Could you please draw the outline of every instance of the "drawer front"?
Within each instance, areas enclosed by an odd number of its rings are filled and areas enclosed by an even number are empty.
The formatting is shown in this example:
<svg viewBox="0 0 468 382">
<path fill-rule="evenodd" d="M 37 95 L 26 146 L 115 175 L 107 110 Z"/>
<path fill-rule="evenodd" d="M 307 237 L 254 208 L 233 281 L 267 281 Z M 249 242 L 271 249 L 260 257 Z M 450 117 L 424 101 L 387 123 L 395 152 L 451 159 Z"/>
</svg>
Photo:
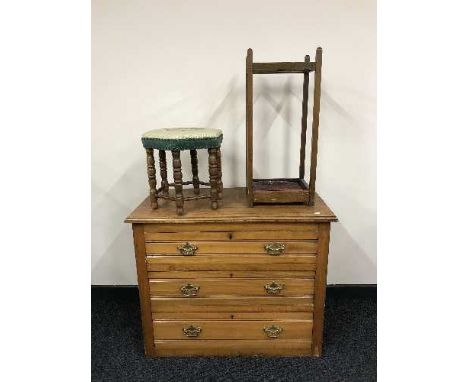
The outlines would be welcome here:
<svg viewBox="0 0 468 382">
<path fill-rule="evenodd" d="M 162 357 L 169 356 L 252 356 L 311 356 L 312 341 L 302 340 L 283 340 L 279 339 L 274 341 L 270 340 L 199 340 L 195 341 L 189 340 L 163 340 L 155 341 L 155 354 Z"/>
<path fill-rule="evenodd" d="M 318 233 L 311 231 L 231 231 L 190 231 L 186 232 L 145 232 L 145 241 L 195 241 L 199 240 L 216 241 L 233 241 L 256 240 L 310 240 L 318 238 Z"/>
<path fill-rule="evenodd" d="M 152 319 L 155 320 L 233 320 L 277 320 L 313 320 L 313 312 L 254 312 L 256 313 L 248 312 L 235 312 L 229 311 L 227 312 L 164 312 L 152 313 Z"/>
<path fill-rule="evenodd" d="M 147 274 L 149 285 L 155 352 L 157 356 L 252 355 L 311 355 L 312 346 L 315 272 L 317 267 L 318 239 L 318 224 L 250 224 L 148 224 L 144 226 Z"/>
<path fill-rule="evenodd" d="M 171 297 L 180 297 L 189 298 L 223 296 L 270 296 L 274 297 L 279 296 L 309 296 L 313 295 L 314 279 L 262 279 L 240 278 L 238 279 L 198 279 L 176 280 L 150 280 L 150 294 L 154 296 Z"/>
<path fill-rule="evenodd" d="M 178 312 L 184 312 L 188 313 L 197 312 L 229 312 L 247 313 L 270 312 L 313 312 L 313 299 L 310 297 L 280 297 L 276 298 L 268 297 L 234 297 L 228 298 L 224 297 L 208 298 L 181 298 L 151 297 L 151 309 L 153 313 Z"/>
<path fill-rule="evenodd" d="M 207 271 L 148 271 L 147 274 L 149 279 L 155 279 L 159 278 L 164 279 L 179 279 L 220 278 L 269 278 L 274 279 L 291 278 L 315 278 L 315 270 L 290 270 L 272 271 L 264 270 L 256 271 L 248 270 L 250 271 L 242 270 L 209 270 Z"/>
<path fill-rule="evenodd" d="M 211 254 L 237 254 L 241 255 L 256 254 L 262 254 L 274 256 L 280 256 L 286 254 L 316 254 L 318 249 L 318 243 L 315 239 L 308 241 L 241 241 L 237 242 L 221 241 L 200 241 L 160 242 L 146 242 L 146 253 L 149 255 L 181 255 L 185 253 L 190 255 Z"/>
<path fill-rule="evenodd" d="M 146 256 L 147 270 L 156 272 L 179 271 L 207 271 L 211 270 L 220 271 L 220 270 L 231 271 L 237 270 L 244 271 L 277 271 L 281 270 L 290 271 L 294 270 L 301 271 L 314 271 L 316 268 L 316 256 L 298 255 L 269 256 L 261 255 L 239 256 L 237 255 L 203 255 L 199 256 Z"/>
<path fill-rule="evenodd" d="M 188 339 L 196 341 L 204 339 L 211 340 L 230 339 L 234 340 L 247 339 L 263 340 L 292 339 L 311 340 L 312 334 L 312 321 L 206 321 L 154 321 L 153 325 L 154 335 L 156 340 L 184 340 Z"/>
<path fill-rule="evenodd" d="M 214 223 L 203 223 L 199 224 L 145 224 L 144 229 L 145 239 L 151 240 L 155 238 L 159 240 L 164 237 L 170 239 L 178 240 L 177 237 L 182 240 L 191 235 L 202 234 L 207 234 L 207 237 L 213 237 L 213 240 L 221 240 L 268 239 L 272 237 L 272 231 L 276 236 L 273 238 L 280 238 L 286 240 L 292 240 L 295 236 L 304 239 L 314 239 L 318 238 L 318 224 L 312 223 L 308 224 L 302 223 L 248 223 L 244 224 Z"/>
</svg>

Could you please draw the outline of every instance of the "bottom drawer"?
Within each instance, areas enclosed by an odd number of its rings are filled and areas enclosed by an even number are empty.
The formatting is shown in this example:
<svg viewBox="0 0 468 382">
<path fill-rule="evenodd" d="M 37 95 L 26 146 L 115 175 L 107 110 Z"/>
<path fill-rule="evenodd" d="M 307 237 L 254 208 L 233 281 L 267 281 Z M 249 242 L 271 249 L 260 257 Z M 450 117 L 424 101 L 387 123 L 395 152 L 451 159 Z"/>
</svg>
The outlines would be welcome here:
<svg viewBox="0 0 468 382">
<path fill-rule="evenodd" d="M 294 339 L 307 340 L 311 340 L 312 336 L 312 320 L 282 321 L 273 321 L 269 320 L 261 321 L 190 321 L 153 321 L 154 336 L 156 340 L 185 340 L 187 339 L 195 341 L 206 339 L 207 340 L 246 340 L 250 339 L 261 340 L 289 340 Z"/>
<path fill-rule="evenodd" d="M 303 340 L 278 340 L 274 341 L 268 340 L 200 340 L 196 341 L 188 340 L 157 340 L 155 343 L 155 356 L 256 356 L 312 356 L 311 345 L 311 341 Z"/>
</svg>

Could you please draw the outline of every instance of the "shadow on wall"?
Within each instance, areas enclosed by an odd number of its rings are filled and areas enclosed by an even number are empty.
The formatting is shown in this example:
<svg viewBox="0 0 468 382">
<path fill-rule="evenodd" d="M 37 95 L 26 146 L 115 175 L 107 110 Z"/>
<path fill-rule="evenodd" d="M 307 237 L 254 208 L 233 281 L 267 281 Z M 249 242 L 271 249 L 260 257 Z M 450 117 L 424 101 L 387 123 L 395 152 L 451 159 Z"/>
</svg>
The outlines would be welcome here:
<svg viewBox="0 0 468 382">
<path fill-rule="evenodd" d="M 372 153 L 363 146 L 366 142 L 371 142 L 367 132 L 362 127 L 367 118 L 373 116 L 373 110 L 370 100 L 359 94 L 353 94 L 346 99 L 353 99 L 361 104 L 360 110 L 369 110 L 369 114 L 351 114 L 344 105 L 339 102 L 327 92 L 325 87 L 322 93 L 317 186 L 317 190 L 341 221 L 332 224 L 328 277 L 329 283 L 376 283 L 376 206 L 373 198 L 375 185 L 375 170 L 368 164 L 375 160 Z"/>
<path fill-rule="evenodd" d="M 327 91 L 322 88 L 321 91 L 321 106 L 323 110 L 324 106 L 325 105 L 326 105 L 339 115 L 345 120 L 350 123 L 355 123 L 353 116 L 345 109 L 334 99 L 331 96 Z"/>
<path fill-rule="evenodd" d="M 296 177 L 299 165 L 299 157 L 302 104 L 302 79 L 293 75 L 279 75 L 280 78 L 266 78 L 256 77 L 254 88 L 254 177 L 267 177 L 276 172 L 279 176 Z M 207 117 L 208 126 L 224 128 L 225 132 L 225 138 L 223 144 L 223 155 L 228 155 L 230 177 L 235 180 L 230 186 L 236 186 L 245 185 L 245 121 L 246 117 L 245 92 L 245 82 L 238 82 L 238 77 L 234 76 L 229 83 L 227 93 L 212 114 Z M 311 97 L 309 97 L 309 110 L 308 131 L 311 127 Z M 280 136 L 281 148 L 274 144 L 277 140 Z M 283 163 L 281 168 L 274 164 L 279 160 Z M 240 168 L 239 163 L 243 164 Z"/>
<path fill-rule="evenodd" d="M 245 108 L 243 100 L 245 92 L 239 85 L 239 76 L 235 75 L 230 79 L 224 96 L 213 111 L 205 117 L 206 126 L 215 128 L 219 128 L 223 130 L 222 156 L 223 169 L 229 168 L 229 176 L 231 180 L 224 183 L 226 187 L 238 186 L 240 181 L 243 185 L 245 176 L 240 176 L 239 167 L 240 158 L 244 157 L 244 151 L 239 152 L 239 144 L 245 140 L 245 114 L 240 111 Z M 203 170 L 206 180 L 208 176 L 208 166 Z M 206 153 L 203 153 L 207 164 L 208 158 Z M 225 173 L 224 180 L 226 179 Z"/>
<path fill-rule="evenodd" d="M 278 170 L 286 176 L 291 175 L 291 160 L 282 160 L 283 169 L 278 169 L 272 158 L 278 155 L 278 148 L 269 144 L 270 139 L 277 140 L 280 135 L 282 144 L 280 149 L 281 155 L 285 158 L 289 158 L 291 151 L 291 144 L 294 148 L 297 142 L 297 154 L 299 150 L 299 142 L 300 130 L 300 114 L 296 115 L 301 106 L 302 98 L 297 96 L 297 92 L 301 92 L 301 87 L 295 88 L 292 76 L 281 75 L 281 81 L 269 80 L 259 78 L 255 83 L 254 106 L 254 148 L 255 156 L 254 168 L 255 176 L 264 175 Z M 246 116 L 245 93 L 245 81 L 239 81 L 239 76 L 232 76 L 226 88 L 223 89 L 224 95 L 213 111 L 205 117 L 206 126 L 220 128 L 224 130 L 223 150 L 224 168 L 229 168 L 229 177 L 232 181 L 224 184 L 228 186 L 245 186 L 245 124 Z M 298 176 L 294 171 L 293 176 Z"/>
<path fill-rule="evenodd" d="M 330 245 L 328 284 L 333 283 L 338 279 L 340 284 L 355 284 L 357 279 L 364 284 L 375 284 L 374 276 L 376 265 L 369 256 L 364 249 L 360 246 L 347 229 L 343 223 L 339 222 L 337 223 L 332 223 L 331 234 L 332 239 Z M 369 275 L 369 280 L 363 280 L 363 275 Z"/>
<path fill-rule="evenodd" d="M 343 284 L 348 283 L 352 284 L 359 280 L 359 282 L 365 284 L 367 283 L 372 284 L 376 282 L 376 265 L 373 255 L 376 250 L 376 229 L 375 225 L 376 215 L 375 211 L 364 206 L 354 197 L 341 189 L 337 192 L 336 187 L 330 192 L 326 192 L 327 196 L 327 201 L 339 219 L 339 222 L 331 224 L 331 239 L 329 251 L 329 264 L 328 283 L 335 283 L 336 280 Z M 367 276 L 367 280 L 362 278 Z"/>
<path fill-rule="evenodd" d="M 93 206 L 92 217 L 92 225 L 93 235 L 92 242 L 93 246 L 92 250 L 95 261 L 92 265 L 92 284 L 115 284 L 132 285 L 137 283 L 136 270 L 134 255 L 131 225 L 124 223 L 124 220 L 135 206 L 141 202 L 143 198 L 147 196 L 147 181 L 144 172 L 145 168 L 142 161 L 134 161 L 124 172 L 122 176 L 107 190 L 97 189 L 96 183 L 92 184 L 93 192 L 100 195 L 97 203 Z M 134 184 L 141 184 L 140 188 L 133 187 Z M 100 240 L 95 240 L 98 235 Z M 100 278 L 96 281 L 94 277 Z"/>
<path fill-rule="evenodd" d="M 273 128 L 276 120 L 280 117 L 283 123 L 279 131 L 282 137 L 283 154 L 285 158 L 291 158 L 291 132 L 301 128 L 292 124 L 298 118 L 293 118 L 292 101 L 294 94 L 293 90 L 292 77 L 288 76 L 285 83 L 281 86 L 276 84 L 272 85 L 272 82 L 261 78 L 255 82 L 256 84 L 253 103 L 254 105 L 254 150 L 255 154 L 254 159 L 254 177 L 271 177 L 271 175 L 276 169 L 269 166 L 271 155 L 275 155 L 275 151 L 271 149 L 270 145 L 263 143 L 267 142 L 272 135 L 278 133 Z M 280 170 L 284 177 L 293 176 L 290 172 L 290 160 L 282 160 L 283 168 Z M 258 107 L 259 101 L 265 101 L 269 108 L 255 107 L 256 103 Z"/>
</svg>

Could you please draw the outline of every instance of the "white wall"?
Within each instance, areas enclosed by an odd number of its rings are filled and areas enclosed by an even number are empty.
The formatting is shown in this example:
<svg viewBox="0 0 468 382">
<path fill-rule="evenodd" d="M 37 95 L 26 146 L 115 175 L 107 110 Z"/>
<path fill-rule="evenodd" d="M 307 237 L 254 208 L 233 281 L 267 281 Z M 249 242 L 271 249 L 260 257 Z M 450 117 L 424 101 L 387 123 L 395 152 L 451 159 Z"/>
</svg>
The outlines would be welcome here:
<svg viewBox="0 0 468 382">
<path fill-rule="evenodd" d="M 254 49 L 254 61 L 301 61 L 306 53 L 313 59 L 316 46 L 323 46 L 322 95 L 317 190 L 341 220 L 332 227 L 328 283 L 376 283 L 376 1 L 319 0 L 291 1 L 266 0 L 218 1 L 92 0 L 92 284 L 137 284 L 131 230 L 122 220 L 148 195 L 145 156 L 140 140 L 141 132 L 160 127 L 201 125 L 224 129 L 223 156 L 223 180 L 226 187 L 245 185 L 245 56 L 248 47 Z M 254 77 L 255 176 L 297 176 L 302 88 L 300 74 Z M 201 165 L 201 175 L 207 176 L 206 166 Z M 183 168 L 190 163 L 184 157 Z"/>
</svg>

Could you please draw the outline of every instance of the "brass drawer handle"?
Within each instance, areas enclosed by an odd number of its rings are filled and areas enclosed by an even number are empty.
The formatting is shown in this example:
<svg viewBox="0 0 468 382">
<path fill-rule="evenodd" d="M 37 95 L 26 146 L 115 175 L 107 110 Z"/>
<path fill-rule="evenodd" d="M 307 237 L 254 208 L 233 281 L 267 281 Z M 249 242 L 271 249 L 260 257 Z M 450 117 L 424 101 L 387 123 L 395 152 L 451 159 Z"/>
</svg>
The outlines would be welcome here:
<svg viewBox="0 0 468 382">
<path fill-rule="evenodd" d="M 197 295 L 200 288 L 199 286 L 189 283 L 184 285 L 180 288 L 181 293 L 185 296 L 195 296 Z"/>
<path fill-rule="evenodd" d="M 285 244 L 281 243 L 273 242 L 274 243 L 269 243 L 264 246 L 264 248 L 266 251 L 268 255 L 274 256 L 278 256 L 284 253 L 285 248 L 286 248 Z"/>
<path fill-rule="evenodd" d="M 203 328 L 195 326 L 194 325 L 190 325 L 190 326 L 185 327 L 182 329 L 185 336 L 190 337 L 198 337 Z"/>
<path fill-rule="evenodd" d="M 186 256 L 193 256 L 195 255 L 197 250 L 198 250 L 198 247 L 191 243 L 187 242 L 186 243 L 177 247 L 181 255 Z"/>
<path fill-rule="evenodd" d="M 280 284 L 274 281 L 273 281 L 270 283 L 265 285 L 264 287 L 265 291 L 269 294 L 279 294 L 284 288 L 284 284 Z"/>
<path fill-rule="evenodd" d="M 275 325 L 272 325 L 268 327 L 264 327 L 263 330 L 269 338 L 278 338 L 281 334 L 283 331 L 284 330 L 280 327 Z"/>
</svg>

